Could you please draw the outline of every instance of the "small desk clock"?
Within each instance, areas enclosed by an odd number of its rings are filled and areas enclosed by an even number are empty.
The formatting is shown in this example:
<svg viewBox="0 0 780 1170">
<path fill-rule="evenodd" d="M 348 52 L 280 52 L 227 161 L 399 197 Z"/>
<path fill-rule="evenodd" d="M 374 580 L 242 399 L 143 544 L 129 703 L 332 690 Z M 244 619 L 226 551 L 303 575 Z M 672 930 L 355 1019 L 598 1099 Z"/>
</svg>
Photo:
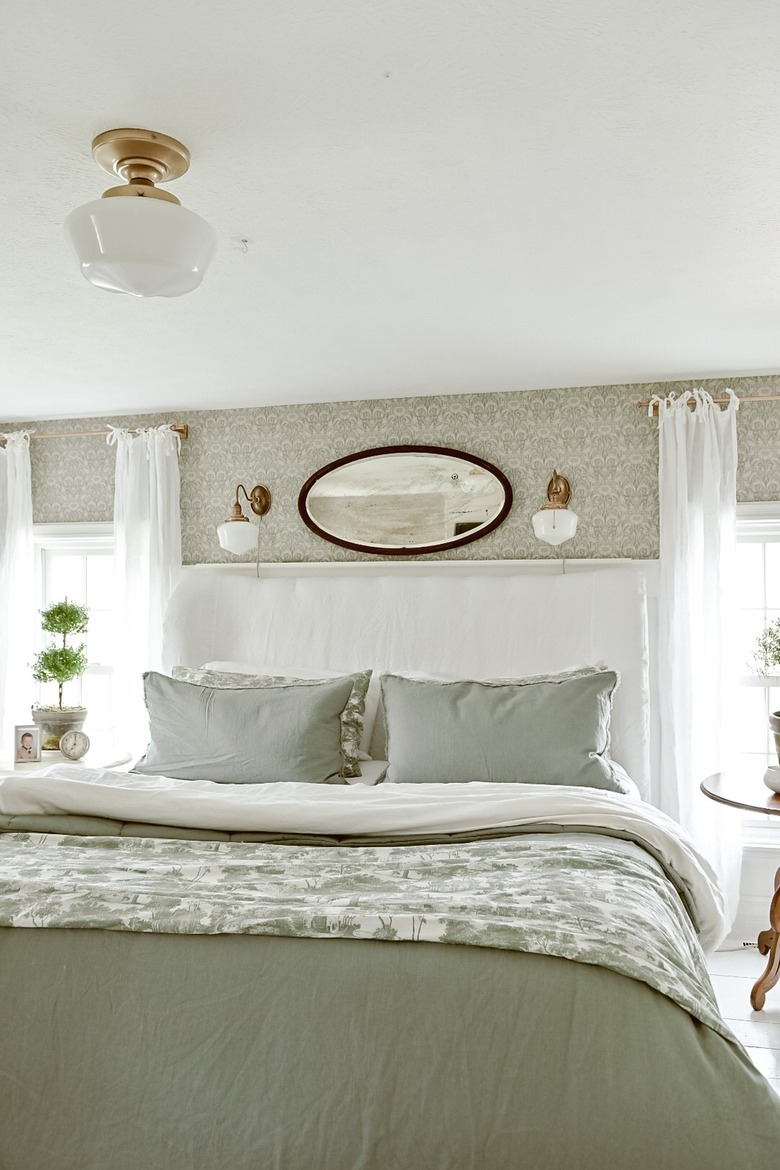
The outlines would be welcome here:
<svg viewBox="0 0 780 1170">
<path fill-rule="evenodd" d="M 64 733 L 60 739 L 59 744 L 59 751 L 69 760 L 76 761 L 81 759 L 88 752 L 90 745 L 90 741 L 88 737 L 84 732 L 76 730 L 71 730 Z"/>
</svg>

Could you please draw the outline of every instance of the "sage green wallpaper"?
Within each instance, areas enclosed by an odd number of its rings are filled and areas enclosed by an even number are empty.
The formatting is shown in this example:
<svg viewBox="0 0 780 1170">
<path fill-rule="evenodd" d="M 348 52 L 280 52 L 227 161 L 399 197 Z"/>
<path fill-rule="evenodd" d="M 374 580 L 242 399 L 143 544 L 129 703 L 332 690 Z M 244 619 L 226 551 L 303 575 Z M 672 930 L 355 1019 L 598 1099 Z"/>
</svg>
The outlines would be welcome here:
<svg viewBox="0 0 780 1170">
<path fill-rule="evenodd" d="M 233 561 L 218 545 L 214 528 L 228 514 L 237 483 L 267 483 L 273 494 L 272 510 L 261 523 L 261 559 L 269 561 L 343 560 L 360 556 L 316 538 L 299 519 L 296 501 L 301 484 L 324 463 L 367 447 L 411 443 L 457 447 L 493 462 L 507 474 L 515 493 L 514 507 L 504 524 L 486 538 L 436 557 L 488 559 L 559 557 L 654 557 L 658 556 L 657 425 L 635 403 L 654 394 L 703 386 L 715 394 L 729 384 L 739 394 L 767 394 L 780 390 L 780 376 L 691 382 L 392 399 L 154 415 L 17 423 L 2 429 L 74 431 L 113 425 L 134 426 L 186 420 L 191 428 L 181 456 L 183 551 L 185 563 Z M 32 443 L 34 509 L 36 522 L 107 521 L 112 515 L 114 451 L 99 437 L 75 437 Z M 739 450 L 738 496 L 741 501 L 780 499 L 780 402 L 743 403 L 738 414 Z M 572 506 L 581 518 L 576 539 L 555 549 L 534 539 L 529 519 L 542 503 L 553 466 L 568 476 L 573 484 Z"/>
</svg>

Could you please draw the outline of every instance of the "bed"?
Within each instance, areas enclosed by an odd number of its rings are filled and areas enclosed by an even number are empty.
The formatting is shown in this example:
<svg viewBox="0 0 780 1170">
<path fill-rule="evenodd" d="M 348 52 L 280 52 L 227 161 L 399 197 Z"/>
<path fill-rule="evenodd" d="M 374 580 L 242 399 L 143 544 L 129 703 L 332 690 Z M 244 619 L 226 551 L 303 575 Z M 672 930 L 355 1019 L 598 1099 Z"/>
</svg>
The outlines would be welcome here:
<svg viewBox="0 0 780 1170">
<path fill-rule="evenodd" d="M 719 1016 L 702 957 L 723 935 L 722 902 L 712 872 L 680 829 L 653 808 L 646 593 L 642 572 L 628 568 L 542 577 L 509 566 L 280 570 L 259 580 L 235 570 L 198 569 L 187 572 L 167 616 L 166 653 L 179 678 L 147 681 L 154 741 L 135 775 L 56 766 L 46 776 L 0 781 L 0 1167 L 4 1170 L 396 1170 L 509 1170 L 513 1167 L 774 1167 L 780 1142 L 780 1105 Z M 302 783 L 285 753 L 259 781 L 251 768 L 273 736 L 288 745 L 301 721 L 335 736 L 343 767 L 322 783 Z M 608 719 L 608 745 L 567 756 L 580 710 Z M 383 713 L 370 686 L 359 737 L 347 711 L 366 669 L 384 677 Z M 262 667 L 270 679 L 302 675 L 299 683 L 215 685 L 231 664 Z M 241 751 L 206 753 L 238 710 Z M 171 744 L 193 704 L 196 713 L 167 779 L 154 769 L 173 760 Z M 527 720 L 523 752 L 509 735 L 520 719 Z M 305 765 L 324 769 L 326 740 Z M 528 725 L 549 749 L 535 758 Z M 291 779 L 273 779 L 289 763 Z"/>
</svg>

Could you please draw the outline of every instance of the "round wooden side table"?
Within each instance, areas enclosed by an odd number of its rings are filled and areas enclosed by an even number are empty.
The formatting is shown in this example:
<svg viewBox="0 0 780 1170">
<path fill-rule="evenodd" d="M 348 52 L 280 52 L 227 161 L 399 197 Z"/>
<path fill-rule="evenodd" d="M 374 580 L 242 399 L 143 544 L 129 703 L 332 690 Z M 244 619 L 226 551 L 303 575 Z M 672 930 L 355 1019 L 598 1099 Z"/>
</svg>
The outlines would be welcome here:
<svg viewBox="0 0 780 1170">
<path fill-rule="evenodd" d="M 700 785 L 701 791 L 712 800 L 750 812 L 780 816 L 780 794 L 775 794 L 759 780 L 743 782 L 718 773 L 706 778 Z M 773 988 L 780 977 L 780 868 L 774 878 L 774 891 L 769 910 L 770 929 L 758 933 L 757 946 L 760 953 L 769 956 L 766 969 L 752 989 L 750 998 L 753 1010 L 760 1011 L 764 1006 L 767 992 Z"/>
</svg>

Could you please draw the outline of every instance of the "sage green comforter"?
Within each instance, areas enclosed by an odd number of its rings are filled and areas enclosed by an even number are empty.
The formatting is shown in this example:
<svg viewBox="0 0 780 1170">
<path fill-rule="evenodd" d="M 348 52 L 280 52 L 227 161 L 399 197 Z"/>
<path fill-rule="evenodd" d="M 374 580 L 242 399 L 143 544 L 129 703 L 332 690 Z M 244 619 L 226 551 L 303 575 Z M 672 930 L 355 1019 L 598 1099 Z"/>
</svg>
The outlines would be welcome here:
<svg viewBox="0 0 780 1170">
<path fill-rule="evenodd" d="M 0 1165 L 3 1170 L 613 1170 L 775 1170 L 780 1142 L 780 1105 L 742 1051 L 644 983 L 586 964 L 536 954 L 437 944 L 239 935 L 175 935 L 57 929 L 0 929 L 0 1071 Z"/>
</svg>

